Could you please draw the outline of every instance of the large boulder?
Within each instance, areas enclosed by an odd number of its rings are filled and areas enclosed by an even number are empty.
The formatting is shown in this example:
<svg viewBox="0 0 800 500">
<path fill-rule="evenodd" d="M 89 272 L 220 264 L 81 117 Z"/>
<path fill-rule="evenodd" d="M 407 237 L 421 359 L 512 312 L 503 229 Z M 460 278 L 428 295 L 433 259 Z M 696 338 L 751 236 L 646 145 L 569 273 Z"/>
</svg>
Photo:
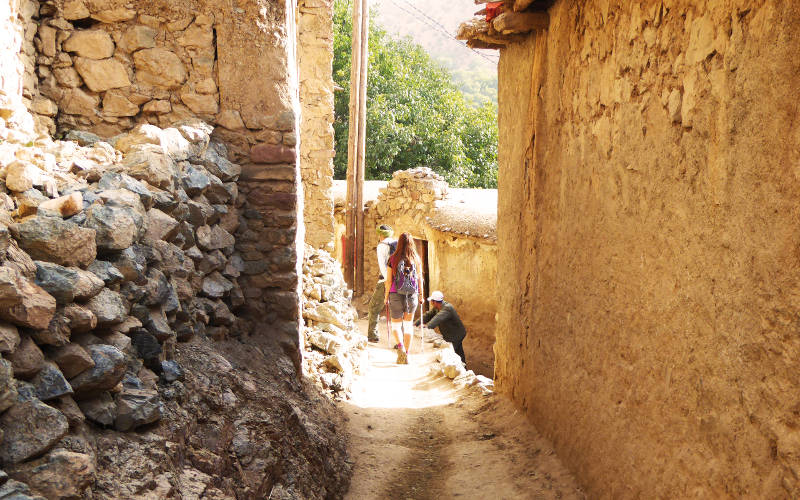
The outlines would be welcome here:
<svg viewBox="0 0 800 500">
<path fill-rule="evenodd" d="M 101 291 L 105 283 L 92 272 L 73 267 L 64 267 L 50 262 L 36 261 L 37 270 L 35 283 L 54 297 L 58 303 L 64 304 L 79 300 L 87 300 Z"/>
<path fill-rule="evenodd" d="M 95 363 L 87 351 L 80 345 L 76 343 L 72 343 L 54 348 L 48 349 L 48 355 L 57 365 L 66 378 L 70 379 L 93 367 Z"/>
<path fill-rule="evenodd" d="M 10 477 L 25 481 L 32 488 L 49 499 L 81 498 L 83 492 L 95 479 L 95 466 L 93 457 L 87 454 L 73 452 L 62 449 L 56 449 L 40 459 L 15 466 L 8 470 Z"/>
<path fill-rule="evenodd" d="M 90 264 L 95 258 L 97 253 L 94 230 L 81 227 L 71 222 L 63 220 L 57 217 L 45 217 L 37 216 L 28 218 L 24 222 L 14 225 L 10 229 L 22 248 L 34 259 L 51 262 L 64 266 L 73 266 L 84 267 Z"/>
<path fill-rule="evenodd" d="M 43 289 L 27 279 L 16 269 L 4 266 L 0 270 L 0 318 L 20 326 L 36 329 L 46 329 L 56 309 L 56 300 Z"/>
<path fill-rule="evenodd" d="M 161 402 L 157 391 L 142 389 L 126 388 L 116 396 L 117 410 L 117 415 L 114 424 L 116 429 L 120 431 L 129 431 L 141 426 L 155 422 L 161 418 Z"/>
<path fill-rule="evenodd" d="M 126 362 L 124 354 L 115 347 L 101 344 L 90 345 L 86 348 L 95 365 L 69 381 L 77 395 L 93 393 L 111 389 L 119 383 L 125 374 Z"/>
<path fill-rule="evenodd" d="M 128 314 L 128 309 L 123 299 L 120 294 L 105 287 L 100 293 L 93 297 L 87 302 L 86 306 L 97 318 L 97 323 L 98 327 L 107 327 L 124 321 Z"/>
<path fill-rule="evenodd" d="M 66 417 L 60 412 L 36 399 L 17 403 L 0 416 L 0 428 L 3 432 L 3 439 L 0 443 L 0 458 L 4 465 L 16 464 L 45 453 L 67 433 L 69 427 Z"/>
</svg>

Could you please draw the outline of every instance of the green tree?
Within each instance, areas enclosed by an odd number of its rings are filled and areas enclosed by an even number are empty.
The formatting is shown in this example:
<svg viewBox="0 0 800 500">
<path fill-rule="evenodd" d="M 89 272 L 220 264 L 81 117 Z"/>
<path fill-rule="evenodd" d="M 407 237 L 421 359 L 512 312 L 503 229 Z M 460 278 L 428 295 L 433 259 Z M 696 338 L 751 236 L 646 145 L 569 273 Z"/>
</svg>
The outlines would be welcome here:
<svg viewBox="0 0 800 500">
<path fill-rule="evenodd" d="M 451 75 L 419 46 L 408 40 L 394 40 L 379 26 L 371 23 L 369 37 L 369 60 L 367 98 L 366 179 L 389 179 L 394 171 L 426 165 L 443 176 L 451 186 L 494 188 L 497 184 L 497 105 L 493 102 L 476 102 L 466 98 L 453 82 Z M 336 149 L 334 161 L 336 178 L 342 179 L 346 177 L 349 110 L 350 71 L 352 25 L 350 0 L 335 0 L 333 79 L 343 91 L 336 92 L 334 125 Z"/>
</svg>

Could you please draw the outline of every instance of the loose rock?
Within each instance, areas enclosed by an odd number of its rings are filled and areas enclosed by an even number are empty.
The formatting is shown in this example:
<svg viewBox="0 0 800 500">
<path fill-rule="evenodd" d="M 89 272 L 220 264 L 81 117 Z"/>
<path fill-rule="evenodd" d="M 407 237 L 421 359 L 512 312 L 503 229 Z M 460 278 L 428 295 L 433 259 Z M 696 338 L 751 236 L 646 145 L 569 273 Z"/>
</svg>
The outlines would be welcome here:
<svg viewBox="0 0 800 500">
<path fill-rule="evenodd" d="M 73 390 L 79 395 L 111 389 L 119 383 L 124 375 L 126 366 L 124 354 L 114 347 L 100 344 L 102 345 L 91 345 L 86 348 L 95 365 L 70 380 Z"/>
<path fill-rule="evenodd" d="M 4 464 L 14 464 L 19 463 L 46 452 L 68 432 L 68 423 L 66 417 L 57 410 L 35 399 L 28 401 L 17 403 L 0 416 L 0 428 L 3 432 L 4 437 L 0 445 L 0 458 Z"/>
</svg>

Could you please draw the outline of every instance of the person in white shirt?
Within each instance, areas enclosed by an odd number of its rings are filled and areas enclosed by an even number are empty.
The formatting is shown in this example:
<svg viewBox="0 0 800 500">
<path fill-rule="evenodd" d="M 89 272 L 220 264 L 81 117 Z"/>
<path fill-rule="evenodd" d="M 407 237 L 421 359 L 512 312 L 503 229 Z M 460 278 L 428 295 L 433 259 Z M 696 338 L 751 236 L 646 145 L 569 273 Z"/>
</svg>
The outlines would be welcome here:
<svg viewBox="0 0 800 500">
<path fill-rule="evenodd" d="M 377 259 L 380 272 L 380 277 L 376 284 L 374 292 L 369 304 L 368 321 L 368 341 L 373 342 L 378 342 L 377 323 L 380 314 L 384 307 L 385 288 L 385 284 L 387 273 L 387 263 L 389 258 L 394 252 L 397 246 L 397 240 L 393 238 L 393 229 L 387 225 L 383 224 L 377 227 L 378 234 L 384 238 L 376 246 Z"/>
</svg>

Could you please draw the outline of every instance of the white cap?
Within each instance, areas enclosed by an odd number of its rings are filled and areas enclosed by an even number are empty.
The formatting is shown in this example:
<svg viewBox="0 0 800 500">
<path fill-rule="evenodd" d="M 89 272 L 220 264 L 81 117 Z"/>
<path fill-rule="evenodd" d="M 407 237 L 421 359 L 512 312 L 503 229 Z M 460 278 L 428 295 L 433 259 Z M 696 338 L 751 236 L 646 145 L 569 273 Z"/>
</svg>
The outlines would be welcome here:
<svg viewBox="0 0 800 500">
<path fill-rule="evenodd" d="M 432 293 L 432 295 L 427 299 L 430 301 L 442 302 L 444 298 L 444 296 L 442 292 L 437 290 Z"/>
</svg>

